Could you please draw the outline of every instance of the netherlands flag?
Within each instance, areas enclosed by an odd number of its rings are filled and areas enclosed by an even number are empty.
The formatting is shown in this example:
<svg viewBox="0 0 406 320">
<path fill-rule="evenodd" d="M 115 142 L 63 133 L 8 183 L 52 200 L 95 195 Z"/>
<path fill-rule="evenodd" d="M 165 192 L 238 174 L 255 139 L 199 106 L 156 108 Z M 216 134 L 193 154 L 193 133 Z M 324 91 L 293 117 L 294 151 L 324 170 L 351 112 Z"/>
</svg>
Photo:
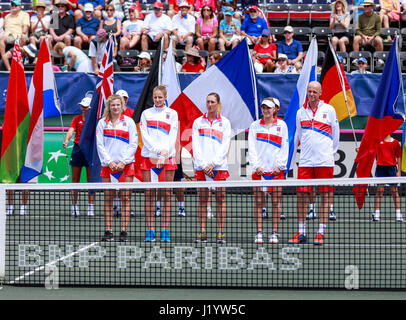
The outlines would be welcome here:
<svg viewBox="0 0 406 320">
<path fill-rule="evenodd" d="M 296 148 L 297 146 L 294 145 L 294 139 L 296 131 L 296 115 L 301 106 L 303 106 L 306 100 L 307 94 L 307 87 L 310 82 L 317 80 L 317 76 L 316 72 L 318 53 L 317 40 L 314 38 L 311 42 L 298 80 L 296 88 L 293 94 L 284 118 L 285 124 L 286 122 L 288 128 L 289 142 L 289 154 L 287 166 L 287 172 L 291 165 L 292 158 L 295 154 Z"/>
<path fill-rule="evenodd" d="M 58 103 L 54 75 L 48 47 L 45 40 L 41 45 L 37 62 L 34 71 L 28 93 L 29 106 L 31 118 L 28 137 L 28 142 L 25 163 L 20 172 L 22 182 L 27 182 L 42 173 L 43 161 L 43 151 L 44 139 L 43 135 L 44 117 L 51 117 L 60 116 L 61 112 Z"/>
<path fill-rule="evenodd" d="M 221 114 L 230 120 L 231 126 L 235 135 L 241 131 L 247 129 L 254 120 L 258 119 L 258 98 L 256 86 L 257 82 L 246 40 L 244 39 L 241 43 L 232 50 L 222 59 L 199 76 L 191 83 L 189 84 L 172 104 L 171 108 L 177 111 L 180 124 L 180 144 L 191 152 L 192 146 L 192 126 L 195 119 L 207 112 L 206 105 L 206 98 L 208 94 L 214 92 L 219 94 L 222 106 Z"/>
</svg>

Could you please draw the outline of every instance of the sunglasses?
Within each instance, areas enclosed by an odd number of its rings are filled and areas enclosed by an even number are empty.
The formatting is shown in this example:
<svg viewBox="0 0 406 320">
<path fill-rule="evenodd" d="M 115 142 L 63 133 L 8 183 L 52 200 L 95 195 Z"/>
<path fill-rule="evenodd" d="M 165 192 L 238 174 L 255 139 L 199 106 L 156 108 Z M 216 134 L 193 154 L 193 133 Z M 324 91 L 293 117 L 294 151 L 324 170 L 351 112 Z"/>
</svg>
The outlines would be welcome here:
<svg viewBox="0 0 406 320">
<path fill-rule="evenodd" d="M 114 11 L 114 9 L 108 9 L 105 11 L 109 12 Z"/>
<path fill-rule="evenodd" d="M 286 61 L 288 59 L 282 58 L 281 58 L 276 61 Z"/>
<path fill-rule="evenodd" d="M 130 14 L 132 12 L 135 12 L 135 10 L 129 10 Z"/>
<path fill-rule="evenodd" d="M 208 8 L 204 8 L 206 9 L 203 9 L 203 11 L 212 11 L 212 10 Z"/>
<path fill-rule="evenodd" d="M 249 10 L 250 13 L 256 13 L 258 11 L 254 10 Z"/>
</svg>

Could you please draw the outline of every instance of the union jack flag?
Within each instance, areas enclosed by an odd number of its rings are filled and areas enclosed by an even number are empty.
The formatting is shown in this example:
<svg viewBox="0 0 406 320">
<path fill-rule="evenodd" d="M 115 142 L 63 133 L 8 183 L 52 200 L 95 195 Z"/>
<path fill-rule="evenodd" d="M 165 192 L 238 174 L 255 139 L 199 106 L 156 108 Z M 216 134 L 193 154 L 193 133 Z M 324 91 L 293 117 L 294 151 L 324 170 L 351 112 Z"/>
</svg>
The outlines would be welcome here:
<svg viewBox="0 0 406 320">
<path fill-rule="evenodd" d="M 79 146 L 87 161 L 90 169 L 90 182 L 101 182 L 100 174 L 101 166 L 96 147 L 96 129 L 98 121 L 102 117 L 107 100 L 113 93 L 113 72 L 114 74 L 113 65 L 113 57 L 114 43 L 113 38 L 111 35 L 107 42 L 98 76 L 98 82 L 96 86 L 97 94 L 93 95 L 89 110 L 86 116 L 85 122 L 82 130 L 79 142 Z"/>
<path fill-rule="evenodd" d="M 114 84 L 113 75 L 114 70 L 113 67 L 113 55 L 114 45 L 113 36 L 110 36 L 107 42 L 101 65 L 98 76 L 99 80 L 97 86 L 96 84 L 96 89 L 100 97 L 98 106 L 97 119 L 101 119 L 104 109 L 105 103 L 109 96 L 113 94 L 113 82 Z"/>
</svg>

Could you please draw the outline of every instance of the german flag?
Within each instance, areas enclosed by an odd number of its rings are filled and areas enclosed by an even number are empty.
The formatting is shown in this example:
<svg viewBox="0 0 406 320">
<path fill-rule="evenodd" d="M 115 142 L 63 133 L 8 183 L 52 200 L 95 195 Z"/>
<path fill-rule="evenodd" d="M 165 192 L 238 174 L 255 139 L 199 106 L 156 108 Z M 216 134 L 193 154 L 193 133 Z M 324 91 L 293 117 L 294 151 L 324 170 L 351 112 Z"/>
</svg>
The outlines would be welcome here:
<svg viewBox="0 0 406 320">
<path fill-rule="evenodd" d="M 348 117 L 350 112 L 351 117 L 358 115 L 357 114 L 356 107 L 352 92 L 343 68 L 336 55 L 330 43 L 327 50 L 322 68 L 320 79 L 322 90 L 321 100 L 333 106 L 336 111 L 338 122 Z M 345 95 L 347 99 L 348 109 L 346 104 Z M 345 88 L 345 91 L 342 89 Z"/>
</svg>

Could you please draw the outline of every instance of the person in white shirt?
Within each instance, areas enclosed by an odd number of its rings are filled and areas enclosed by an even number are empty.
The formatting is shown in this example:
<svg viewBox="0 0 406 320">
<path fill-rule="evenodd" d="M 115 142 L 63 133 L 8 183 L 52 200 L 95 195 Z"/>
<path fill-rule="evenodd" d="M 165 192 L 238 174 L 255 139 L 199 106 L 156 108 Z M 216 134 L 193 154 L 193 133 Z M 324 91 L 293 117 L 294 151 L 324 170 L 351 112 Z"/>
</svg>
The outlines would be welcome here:
<svg viewBox="0 0 406 320">
<path fill-rule="evenodd" d="M 193 38 L 195 31 L 195 17 L 189 14 L 190 6 L 187 2 L 181 2 L 179 6 L 179 13 L 174 16 L 172 20 L 173 28 L 173 36 L 172 38 L 174 42 L 173 45 L 175 49 L 177 43 L 185 46 L 185 51 L 188 51 L 193 45 Z"/>
<path fill-rule="evenodd" d="M 287 125 L 284 121 L 275 116 L 280 108 L 279 100 L 275 98 L 270 97 L 263 100 L 261 107 L 263 117 L 259 120 L 254 121 L 250 126 L 248 138 L 248 150 L 249 162 L 253 169 L 252 180 L 281 180 L 285 179 L 284 170 L 287 170 L 287 165 L 289 150 L 289 141 Z M 266 193 L 272 193 L 272 233 L 268 241 L 275 244 L 279 242 L 278 237 L 278 230 L 279 222 L 282 211 L 282 187 L 266 187 L 264 188 L 254 188 L 254 216 L 257 227 L 257 234 L 255 238 L 255 243 L 259 244 L 263 243 L 262 214 L 262 208 L 266 207 Z"/>
<path fill-rule="evenodd" d="M 45 11 L 46 7 L 45 3 L 41 2 L 37 2 L 35 8 L 38 14 L 31 16 L 30 21 L 31 34 L 29 40 L 30 43 L 36 47 L 38 42 L 40 45 L 45 38 L 48 33 L 48 31 L 51 19 L 51 16 L 46 14 Z"/>
<path fill-rule="evenodd" d="M 167 107 L 165 101 L 167 97 L 167 88 L 163 85 L 159 85 L 153 89 L 153 96 L 154 106 L 142 112 L 140 122 L 140 128 L 143 145 L 141 152 L 142 161 L 140 166 L 143 171 L 143 182 L 173 181 L 175 171 L 177 168 L 175 157 L 176 151 L 175 147 L 178 130 L 178 115 L 176 111 Z M 155 209 L 155 189 L 148 188 L 145 192 L 145 207 L 147 230 L 145 241 L 150 242 L 155 241 L 154 217 Z M 161 194 L 163 199 L 164 205 L 162 212 L 162 221 L 161 242 L 170 242 L 169 230 L 171 209 L 172 209 L 172 189 L 161 189 Z"/>
<path fill-rule="evenodd" d="M 320 100 L 321 92 L 321 83 L 314 81 L 309 83 L 307 90 L 308 102 L 298 110 L 296 117 L 296 130 L 294 144 L 295 150 L 300 143 L 300 155 L 298 169 L 298 179 L 333 179 L 334 175 L 335 155 L 337 151 L 339 142 L 339 125 L 334 107 Z M 307 194 L 312 191 L 312 187 L 307 186 L 297 187 L 297 206 L 299 230 L 288 243 L 307 243 L 306 226 L 306 212 Z M 318 187 L 321 199 L 320 212 L 320 221 L 319 228 L 314 241 L 315 246 L 324 244 L 325 238 L 324 232 L 327 224 L 330 205 L 333 203 L 333 187 L 326 185 Z"/>
<path fill-rule="evenodd" d="M 207 113 L 201 116 L 194 121 L 192 129 L 192 143 L 194 162 L 195 178 L 200 181 L 218 181 L 225 180 L 229 177 L 227 159 L 231 137 L 231 125 L 228 119 L 220 115 L 221 105 L 220 96 L 216 93 L 210 93 L 206 98 Z M 218 226 L 217 243 L 225 243 L 225 235 L 224 230 L 226 218 L 226 200 L 225 202 L 226 191 L 224 187 L 216 187 L 217 222 Z M 208 193 L 208 188 L 199 188 L 198 193 L 199 202 L 198 211 L 198 219 L 201 231 L 198 235 L 196 241 L 198 243 L 207 242 L 207 236 L 206 232 L 207 222 L 207 215 Z"/>
<path fill-rule="evenodd" d="M 132 182 L 134 175 L 134 164 L 135 154 L 138 144 L 138 138 L 137 129 L 133 119 L 124 115 L 125 105 L 124 99 L 120 95 L 113 94 L 106 100 L 106 107 L 103 116 L 99 121 L 96 128 L 96 142 L 97 150 L 101 165 L 101 170 L 100 174 L 103 183 L 107 183 L 113 180 L 128 182 Z M 131 190 L 120 189 L 121 205 L 121 224 L 122 230 L 120 234 L 120 241 L 127 241 L 127 230 L 130 219 L 130 204 Z M 105 215 L 106 231 L 101 241 L 113 241 L 112 227 L 113 217 L 113 201 L 116 190 L 105 190 Z"/>
<path fill-rule="evenodd" d="M 144 27 L 142 32 L 141 41 L 141 47 L 142 51 L 149 50 L 149 46 L 151 45 L 155 46 L 159 45 L 162 38 L 164 39 L 164 49 L 167 49 L 169 45 L 169 37 L 172 31 L 172 21 L 167 15 L 163 13 L 163 3 L 156 1 L 153 6 L 154 12 L 147 15 L 144 20 Z"/>
</svg>

